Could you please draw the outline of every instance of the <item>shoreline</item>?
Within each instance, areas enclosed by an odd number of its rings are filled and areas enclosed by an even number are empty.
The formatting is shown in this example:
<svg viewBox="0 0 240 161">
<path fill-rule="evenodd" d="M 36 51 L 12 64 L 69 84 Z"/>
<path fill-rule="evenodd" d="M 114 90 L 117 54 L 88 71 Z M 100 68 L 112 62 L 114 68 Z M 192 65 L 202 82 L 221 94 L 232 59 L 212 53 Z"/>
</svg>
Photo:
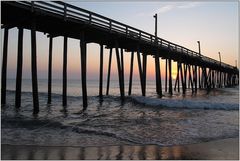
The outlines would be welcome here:
<svg viewBox="0 0 240 161">
<path fill-rule="evenodd" d="M 49 159 L 60 160 L 64 159 L 71 160 L 80 160 L 89 159 L 93 160 L 102 159 L 109 160 L 122 159 L 127 160 L 132 159 L 137 160 L 141 160 L 145 159 L 149 160 L 170 159 L 197 159 L 206 160 L 204 159 L 212 160 L 210 159 L 219 160 L 225 159 L 238 160 L 239 158 L 239 138 L 228 138 L 219 140 L 186 145 L 169 146 L 163 147 L 155 145 L 129 145 L 107 146 L 96 147 L 58 146 L 50 146 L 28 145 L 15 145 L 1 144 L 1 159 L 5 160 L 22 159 L 36 159 L 40 160 Z"/>
</svg>

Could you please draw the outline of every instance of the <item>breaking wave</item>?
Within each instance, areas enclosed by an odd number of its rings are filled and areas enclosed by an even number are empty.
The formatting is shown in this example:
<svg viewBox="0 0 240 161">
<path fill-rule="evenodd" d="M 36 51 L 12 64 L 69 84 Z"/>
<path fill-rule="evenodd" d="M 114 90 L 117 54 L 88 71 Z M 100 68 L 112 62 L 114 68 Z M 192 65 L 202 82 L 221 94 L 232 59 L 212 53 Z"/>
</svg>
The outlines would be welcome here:
<svg viewBox="0 0 240 161">
<path fill-rule="evenodd" d="M 137 103 L 149 106 L 160 107 L 178 108 L 197 109 L 207 109 L 226 110 L 238 110 L 239 108 L 239 104 L 233 103 L 220 103 L 204 101 L 194 100 L 183 100 L 165 99 L 152 98 L 140 96 L 132 96 L 133 101 Z"/>
</svg>

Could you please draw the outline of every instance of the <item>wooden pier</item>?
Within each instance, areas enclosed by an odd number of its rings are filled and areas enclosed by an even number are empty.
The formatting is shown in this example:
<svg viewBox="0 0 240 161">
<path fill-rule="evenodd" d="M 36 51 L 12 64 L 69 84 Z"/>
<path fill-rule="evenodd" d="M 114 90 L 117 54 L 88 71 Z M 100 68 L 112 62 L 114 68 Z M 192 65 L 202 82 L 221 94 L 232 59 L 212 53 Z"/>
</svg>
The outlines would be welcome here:
<svg viewBox="0 0 240 161">
<path fill-rule="evenodd" d="M 6 88 L 8 33 L 10 28 L 18 27 L 18 44 L 17 65 L 16 88 L 15 104 L 18 109 L 21 105 L 22 60 L 23 54 L 23 39 L 24 29 L 31 30 L 31 62 L 32 82 L 33 104 L 33 113 L 39 113 L 38 89 L 37 68 L 36 31 L 46 33 L 49 38 L 49 53 L 48 76 L 48 99 L 47 103 L 51 104 L 52 72 L 52 49 L 54 38 L 60 36 L 64 38 L 63 48 L 63 76 L 62 99 L 62 105 L 67 107 L 67 56 L 68 38 L 72 38 L 80 40 L 82 94 L 83 102 L 83 111 L 88 107 L 86 78 L 87 72 L 87 43 L 96 43 L 100 45 L 99 89 L 99 98 L 103 99 L 103 65 L 104 49 L 109 49 L 109 59 L 107 81 L 106 95 L 109 95 L 110 79 L 112 56 L 114 50 L 115 52 L 117 61 L 120 95 L 123 101 L 125 97 L 124 70 L 124 55 L 126 51 L 131 53 L 130 71 L 128 95 L 132 94 L 132 81 L 134 58 L 136 54 L 137 59 L 142 95 L 146 96 L 146 85 L 147 57 L 150 56 L 154 57 L 156 82 L 156 93 L 161 97 L 163 92 L 161 78 L 160 59 L 166 60 L 165 91 L 172 95 L 174 90 L 185 94 L 187 87 L 192 89 L 193 94 L 197 92 L 198 88 L 205 89 L 219 88 L 233 86 L 239 84 L 239 70 L 235 67 L 202 55 L 200 52 L 196 52 L 179 45 L 157 37 L 157 33 L 153 35 L 114 20 L 92 12 L 63 2 L 25 1 L 2 1 L 1 6 L 2 22 L 1 27 L 4 31 L 2 63 L 1 96 L 1 104 L 6 105 Z M 172 85 L 172 62 L 177 62 L 177 76 L 175 81 Z M 180 83 L 182 87 L 180 91 Z"/>
</svg>

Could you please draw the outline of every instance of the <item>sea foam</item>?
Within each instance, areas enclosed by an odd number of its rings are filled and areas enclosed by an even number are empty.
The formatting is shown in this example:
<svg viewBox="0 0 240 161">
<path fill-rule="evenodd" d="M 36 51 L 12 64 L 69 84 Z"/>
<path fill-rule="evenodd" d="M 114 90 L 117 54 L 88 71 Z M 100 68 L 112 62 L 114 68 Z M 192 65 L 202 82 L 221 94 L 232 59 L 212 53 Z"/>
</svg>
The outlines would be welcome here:
<svg viewBox="0 0 240 161">
<path fill-rule="evenodd" d="M 172 99 L 166 99 L 154 98 L 139 96 L 132 96 L 133 101 L 139 103 L 139 104 L 143 104 L 149 106 L 159 107 L 178 108 L 197 109 L 210 109 L 229 110 L 238 110 L 239 108 L 239 104 L 233 103 L 221 103 L 204 101 L 194 100 L 189 100 L 181 99 L 183 100 L 176 99 L 178 100 Z"/>
</svg>

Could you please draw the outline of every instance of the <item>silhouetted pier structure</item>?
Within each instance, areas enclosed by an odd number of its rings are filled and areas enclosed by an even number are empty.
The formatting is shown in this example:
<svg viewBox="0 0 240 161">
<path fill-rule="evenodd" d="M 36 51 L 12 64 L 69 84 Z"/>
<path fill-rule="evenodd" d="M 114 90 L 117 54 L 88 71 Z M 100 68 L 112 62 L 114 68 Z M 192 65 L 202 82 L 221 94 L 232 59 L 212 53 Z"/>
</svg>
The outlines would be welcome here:
<svg viewBox="0 0 240 161">
<path fill-rule="evenodd" d="M 239 81 L 239 70 L 235 67 L 202 55 L 184 47 L 165 40 L 143 31 L 100 15 L 78 7 L 62 2 L 26 1 L 13 2 L 1 1 L 2 24 L 1 28 L 4 28 L 4 34 L 3 51 L 1 100 L 3 106 L 6 102 L 6 84 L 7 62 L 8 30 L 17 26 L 19 32 L 18 37 L 18 53 L 17 66 L 16 89 L 16 107 L 20 107 L 21 103 L 22 58 L 23 54 L 23 30 L 27 29 L 31 30 L 31 57 L 32 79 L 32 86 L 34 113 L 38 113 L 39 109 L 37 73 L 36 31 L 47 33 L 49 41 L 48 103 L 51 103 L 52 64 L 52 45 L 54 37 L 64 36 L 63 63 L 63 80 L 62 103 L 65 107 L 67 104 L 67 43 L 68 38 L 72 38 L 80 40 L 82 94 L 83 100 L 83 109 L 86 109 L 88 105 L 87 96 L 86 74 L 87 60 L 87 43 L 96 43 L 100 45 L 99 94 L 101 100 L 103 95 L 103 48 L 110 49 L 108 70 L 106 95 L 109 94 L 112 53 L 115 49 L 116 56 L 121 99 L 123 100 L 125 96 L 124 86 L 124 51 L 131 52 L 129 87 L 128 95 L 131 95 L 132 85 L 133 64 L 134 56 L 136 53 L 142 93 L 144 97 L 146 94 L 146 78 L 147 56 L 153 56 L 155 60 L 156 92 L 161 98 L 162 94 L 162 86 L 160 70 L 160 59 L 166 59 L 166 73 L 165 90 L 172 94 L 173 90 L 180 92 L 180 82 L 183 94 L 185 94 L 187 86 L 192 89 L 192 92 L 197 92 L 198 88 L 207 89 L 238 85 Z M 177 62 L 177 78 L 172 89 L 172 61 Z M 141 57 L 140 53 L 142 53 L 142 62 Z"/>
</svg>

